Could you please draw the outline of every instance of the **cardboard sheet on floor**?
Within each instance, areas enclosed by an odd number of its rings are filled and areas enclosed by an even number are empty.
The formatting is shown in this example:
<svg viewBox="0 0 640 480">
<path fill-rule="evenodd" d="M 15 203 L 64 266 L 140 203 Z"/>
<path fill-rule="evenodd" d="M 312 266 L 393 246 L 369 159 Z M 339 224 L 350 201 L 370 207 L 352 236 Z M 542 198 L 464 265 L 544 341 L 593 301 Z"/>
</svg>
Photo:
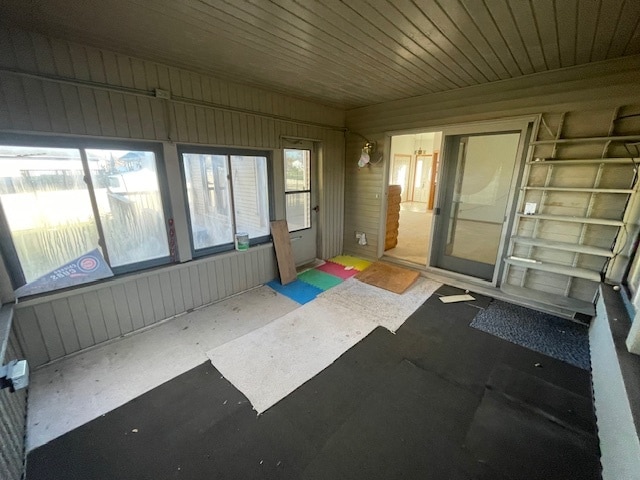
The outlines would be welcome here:
<svg viewBox="0 0 640 480">
<path fill-rule="evenodd" d="M 419 276 L 418 272 L 400 267 L 381 262 L 376 262 L 354 277 L 362 282 L 399 294 L 401 294 L 406 290 L 416 281 Z"/>
<path fill-rule="evenodd" d="M 349 309 L 317 298 L 267 325 L 206 353 L 212 363 L 225 377 L 249 399 L 257 413 L 263 412 L 334 362 L 337 358 L 371 332 L 378 325 L 371 319 L 361 316 L 354 316 Z"/>
<path fill-rule="evenodd" d="M 439 300 L 443 303 L 455 303 L 459 302 L 472 301 L 476 299 L 472 296 L 467 294 L 463 294 L 461 295 L 457 295 L 441 296 Z"/>
<path fill-rule="evenodd" d="M 411 294 L 400 296 L 351 279 L 325 292 L 312 301 L 259 329 L 210 351 L 206 353 L 214 366 L 248 398 L 257 412 L 262 413 L 330 365 L 339 357 L 380 325 L 394 332 L 440 285 L 423 278 L 410 290 Z"/>
<path fill-rule="evenodd" d="M 401 296 L 389 291 L 364 283 L 352 278 L 333 288 L 323 293 L 319 297 L 333 304 L 341 305 L 350 310 L 354 316 L 361 316 L 374 319 L 377 324 L 395 332 L 415 310 L 419 307 L 442 285 L 426 278 L 420 278 Z"/>
</svg>

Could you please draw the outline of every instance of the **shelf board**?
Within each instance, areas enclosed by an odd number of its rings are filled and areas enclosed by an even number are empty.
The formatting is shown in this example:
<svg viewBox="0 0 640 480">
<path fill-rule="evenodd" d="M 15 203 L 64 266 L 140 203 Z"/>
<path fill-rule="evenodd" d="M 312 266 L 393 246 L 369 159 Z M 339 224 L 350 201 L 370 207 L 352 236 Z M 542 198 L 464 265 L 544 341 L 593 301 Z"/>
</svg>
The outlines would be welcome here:
<svg viewBox="0 0 640 480">
<path fill-rule="evenodd" d="M 589 137 L 559 138 L 561 139 L 542 140 L 534 141 L 530 142 L 530 146 L 531 145 L 555 144 L 560 143 L 579 143 L 583 142 L 587 143 L 594 142 L 604 142 L 602 141 L 611 142 L 638 141 L 640 140 L 640 135 L 624 135 L 622 136 L 611 136 Z"/>
<path fill-rule="evenodd" d="M 548 191 L 570 192 L 591 193 L 620 194 L 630 194 L 635 191 L 632 189 L 619 189 L 597 188 L 568 187 L 547 187 L 527 186 L 522 188 L 525 190 Z"/>
<path fill-rule="evenodd" d="M 535 160 L 535 159 L 525 162 L 530 165 L 540 164 L 559 165 L 593 164 L 611 163 L 614 164 L 632 164 L 636 163 L 640 160 L 633 157 L 626 157 L 624 158 L 612 158 L 590 159 L 569 159 L 565 160 L 551 159 L 541 159 Z"/>
<path fill-rule="evenodd" d="M 536 263 L 510 258 L 506 258 L 505 263 L 523 268 L 525 268 L 542 271 L 569 276 L 569 277 L 580 278 L 596 282 L 601 282 L 601 274 L 595 271 L 583 268 L 569 266 L 551 263 L 546 263 L 542 262 Z"/>
<path fill-rule="evenodd" d="M 603 225 L 622 227 L 626 223 L 620 220 L 606 219 L 588 217 L 566 216 L 543 214 L 538 214 L 526 215 L 523 213 L 518 213 L 517 216 L 527 218 L 565 222 L 581 223 Z"/>
<path fill-rule="evenodd" d="M 599 256 L 613 258 L 614 254 L 611 250 L 604 248 L 569 243 L 538 238 L 515 236 L 510 239 L 516 243 L 540 247 L 544 247 L 552 249 Z"/>
<path fill-rule="evenodd" d="M 569 310 L 570 311 L 582 313 L 591 316 L 595 316 L 595 307 L 593 303 L 561 295 L 544 292 L 537 290 L 507 284 L 503 284 L 500 288 L 504 293 L 536 302 L 545 305 L 551 305 Z"/>
</svg>

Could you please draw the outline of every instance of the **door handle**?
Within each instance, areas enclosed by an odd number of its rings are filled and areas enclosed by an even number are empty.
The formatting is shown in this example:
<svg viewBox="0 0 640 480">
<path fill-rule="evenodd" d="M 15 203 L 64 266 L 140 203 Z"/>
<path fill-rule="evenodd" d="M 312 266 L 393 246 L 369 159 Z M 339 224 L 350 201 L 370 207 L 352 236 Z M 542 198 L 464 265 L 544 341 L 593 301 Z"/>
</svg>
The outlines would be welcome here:
<svg viewBox="0 0 640 480">
<path fill-rule="evenodd" d="M 317 213 L 318 213 L 320 209 L 319 205 L 317 205 L 311 209 L 316 212 Z"/>
</svg>

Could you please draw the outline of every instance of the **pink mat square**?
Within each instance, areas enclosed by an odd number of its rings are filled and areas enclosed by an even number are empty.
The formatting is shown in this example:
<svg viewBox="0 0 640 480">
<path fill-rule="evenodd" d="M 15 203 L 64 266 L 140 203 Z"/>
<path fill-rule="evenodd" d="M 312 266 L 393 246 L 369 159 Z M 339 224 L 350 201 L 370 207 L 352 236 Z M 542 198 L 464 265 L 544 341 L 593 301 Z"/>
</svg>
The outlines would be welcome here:
<svg viewBox="0 0 640 480">
<path fill-rule="evenodd" d="M 326 263 L 316 268 L 318 270 L 338 277 L 344 280 L 349 278 L 357 274 L 359 272 L 354 268 L 347 271 L 344 266 L 328 261 Z"/>
</svg>

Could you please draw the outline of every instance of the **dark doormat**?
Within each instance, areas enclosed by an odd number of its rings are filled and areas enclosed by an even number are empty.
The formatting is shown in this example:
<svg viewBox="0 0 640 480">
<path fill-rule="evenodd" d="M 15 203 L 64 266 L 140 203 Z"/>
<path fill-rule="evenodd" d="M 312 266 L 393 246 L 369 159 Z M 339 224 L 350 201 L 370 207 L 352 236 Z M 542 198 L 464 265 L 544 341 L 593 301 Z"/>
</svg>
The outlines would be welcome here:
<svg viewBox="0 0 640 480">
<path fill-rule="evenodd" d="M 471 323 L 471 327 L 481 330 L 511 342 L 566 362 L 583 369 L 590 370 L 590 358 L 588 338 L 588 327 L 548 314 L 500 301 L 494 300 L 488 307 L 480 312 Z"/>
</svg>

